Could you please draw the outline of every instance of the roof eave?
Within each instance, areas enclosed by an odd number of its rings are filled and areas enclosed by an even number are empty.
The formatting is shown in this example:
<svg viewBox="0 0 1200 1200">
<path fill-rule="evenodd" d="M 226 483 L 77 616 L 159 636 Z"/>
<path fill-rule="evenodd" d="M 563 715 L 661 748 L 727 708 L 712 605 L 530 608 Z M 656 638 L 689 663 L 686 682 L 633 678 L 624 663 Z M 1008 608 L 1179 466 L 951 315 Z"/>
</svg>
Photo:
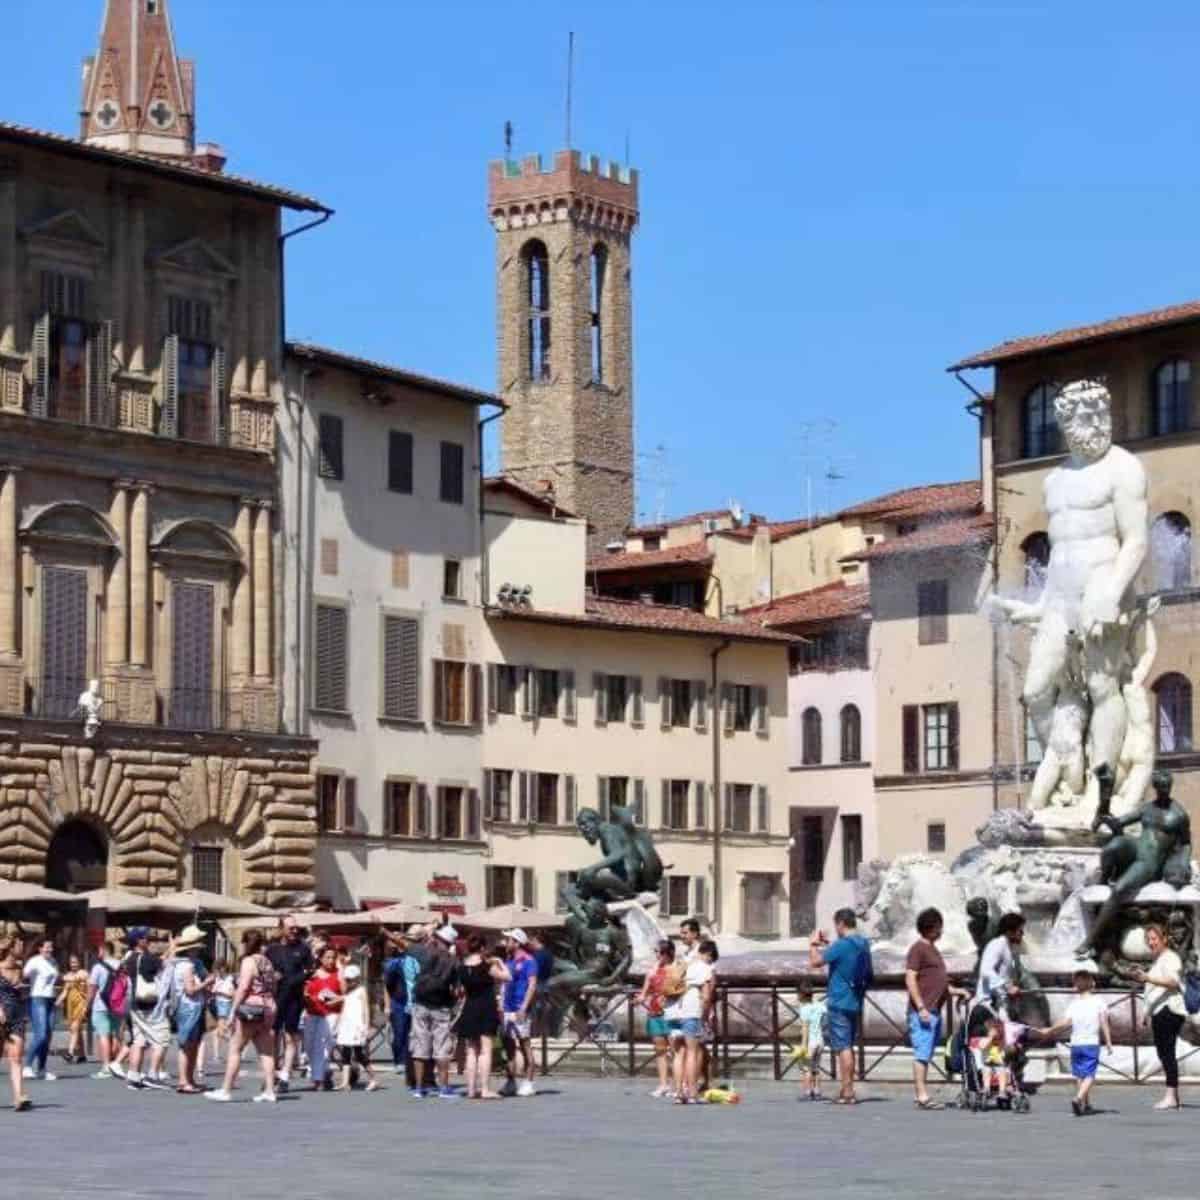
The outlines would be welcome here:
<svg viewBox="0 0 1200 1200">
<path fill-rule="evenodd" d="M 490 605 L 484 608 L 485 618 L 497 617 L 572 628 L 589 627 L 600 631 L 630 634 L 645 634 L 733 641 L 750 644 L 785 647 L 794 640 L 788 635 L 769 630 L 757 634 L 736 629 L 693 630 L 650 625 L 625 624 L 597 619 L 587 614 L 578 615 L 523 611 Z"/>
</svg>

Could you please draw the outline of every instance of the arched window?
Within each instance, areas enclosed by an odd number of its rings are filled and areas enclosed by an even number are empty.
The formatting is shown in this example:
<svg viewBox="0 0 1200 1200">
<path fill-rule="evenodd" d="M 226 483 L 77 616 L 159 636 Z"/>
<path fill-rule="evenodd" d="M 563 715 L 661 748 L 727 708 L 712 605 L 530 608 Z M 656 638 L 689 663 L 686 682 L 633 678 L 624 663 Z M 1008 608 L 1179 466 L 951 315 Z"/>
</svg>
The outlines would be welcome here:
<svg viewBox="0 0 1200 1200">
<path fill-rule="evenodd" d="M 1150 562 L 1152 574 L 1152 586 L 1157 592 L 1191 587 L 1192 534 L 1189 521 L 1182 513 L 1169 512 L 1160 516 L 1153 522 L 1150 540 Z"/>
<path fill-rule="evenodd" d="M 1157 703 L 1157 750 L 1161 753 L 1192 750 L 1192 688 L 1186 677 L 1178 673 L 1163 675 L 1154 686 Z"/>
<path fill-rule="evenodd" d="M 604 379 L 604 355 L 602 313 L 608 258 L 607 247 L 599 243 L 594 246 L 591 256 L 590 292 L 591 296 L 591 352 L 592 382 L 601 383 Z"/>
<path fill-rule="evenodd" d="M 848 704 L 841 709 L 840 720 L 841 763 L 854 763 L 862 761 L 861 714 L 856 705 Z"/>
<path fill-rule="evenodd" d="M 1190 363 L 1183 359 L 1175 359 L 1162 364 L 1155 370 L 1153 380 L 1153 430 L 1156 435 L 1163 435 L 1186 431 L 1191 428 Z"/>
<path fill-rule="evenodd" d="M 1054 408 L 1054 399 L 1058 389 L 1054 384 L 1040 383 L 1025 396 L 1022 414 L 1022 443 L 1023 457 L 1030 458 L 1052 455 L 1062 453 L 1062 440 Z"/>
<path fill-rule="evenodd" d="M 551 323 L 550 310 L 550 273 L 548 252 L 543 242 L 535 240 L 528 243 L 524 250 L 527 291 L 528 356 L 528 377 L 535 382 L 549 381 L 550 376 Z"/>
<path fill-rule="evenodd" d="M 810 707 L 804 710 L 802 717 L 802 765 L 819 765 L 822 760 L 822 722 L 820 713 L 816 708 Z"/>
<path fill-rule="evenodd" d="M 1033 597 L 1040 595 L 1045 585 L 1051 550 L 1049 538 L 1046 532 L 1038 531 L 1031 534 L 1022 542 L 1021 547 L 1024 558 L 1024 585 L 1026 593 Z"/>
</svg>

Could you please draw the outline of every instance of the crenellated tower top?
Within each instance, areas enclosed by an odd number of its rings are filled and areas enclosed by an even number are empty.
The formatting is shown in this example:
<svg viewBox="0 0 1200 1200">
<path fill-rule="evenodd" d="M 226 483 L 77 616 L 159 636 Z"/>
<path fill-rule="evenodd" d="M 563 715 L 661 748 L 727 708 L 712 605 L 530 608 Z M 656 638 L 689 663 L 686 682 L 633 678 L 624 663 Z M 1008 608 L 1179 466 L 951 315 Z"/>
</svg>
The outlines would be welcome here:
<svg viewBox="0 0 1200 1200">
<path fill-rule="evenodd" d="M 581 224 L 623 233 L 631 233 L 638 222 L 638 171 L 613 163 L 603 164 L 598 156 L 583 157 L 579 151 L 568 150 L 556 153 L 553 169 L 544 171 L 541 155 L 533 154 L 518 160 L 495 160 L 490 163 L 488 198 L 490 218 L 498 232 L 571 219 Z"/>
</svg>

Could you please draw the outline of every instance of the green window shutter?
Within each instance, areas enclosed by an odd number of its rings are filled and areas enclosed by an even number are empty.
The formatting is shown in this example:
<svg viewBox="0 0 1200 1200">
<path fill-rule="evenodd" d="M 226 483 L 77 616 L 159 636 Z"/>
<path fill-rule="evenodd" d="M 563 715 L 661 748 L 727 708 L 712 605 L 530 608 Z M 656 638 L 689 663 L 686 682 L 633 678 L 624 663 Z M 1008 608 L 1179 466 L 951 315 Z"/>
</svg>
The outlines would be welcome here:
<svg viewBox="0 0 1200 1200">
<path fill-rule="evenodd" d="M 724 829 L 731 830 L 733 826 L 734 789 L 731 783 L 724 784 Z"/>
<path fill-rule="evenodd" d="M 523 718 L 531 719 L 536 711 L 536 671 L 532 667 L 525 666 L 518 668 L 520 675 L 521 714 Z"/>
<path fill-rule="evenodd" d="M 495 719 L 498 714 L 498 703 L 497 698 L 499 669 L 497 664 L 487 664 L 487 710 L 489 719 Z"/>
<path fill-rule="evenodd" d="M 694 880 L 694 908 L 695 914 L 702 923 L 706 923 L 707 913 L 707 882 L 704 876 L 696 876 Z"/>
<path fill-rule="evenodd" d="M 162 436 L 174 438 L 178 436 L 179 415 L 179 336 L 170 333 L 164 341 L 162 353 L 161 376 L 161 410 L 159 431 Z"/>
<path fill-rule="evenodd" d="M 491 866 L 485 866 L 485 908 L 491 908 L 495 906 L 495 874 L 496 868 Z"/>
<path fill-rule="evenodd" d="M 528 824 L 530 819 L 530 773 L 525 770 L 518 772 L 519 780 L 518 822 L 522 824 Z"/>
<path fill-rule="evenodd" d="M 35 322 L 32 337 L 32 364 L 33 384 L 31 400 L 31 415 L 42 418 L 49 416 L 50 400 L 50 352 L 52 319 L 48 311 Z"/>
<path fill-rule="evenodd" d="M 86 685 L 88 588 L 86 571 L 82 569 L 45 566 L 42 571 L 42 693 L 39 715 L 52 718 L 67 718 L 75 712 L 79 697 Z"/>
<path fill-rule="evenodd" d="M 721 705 L 723 717 L 723 727 L 725 733 L 733 733 L 735 724 L 735 711 L 733 685 L 725 682 L 721 688 Z"/>
<path fill-rule="evenodd" d="M 661 828 L 666 829 L 671 828 L 671 782 L 664 778 L 661 782 Z"/>
</svg>

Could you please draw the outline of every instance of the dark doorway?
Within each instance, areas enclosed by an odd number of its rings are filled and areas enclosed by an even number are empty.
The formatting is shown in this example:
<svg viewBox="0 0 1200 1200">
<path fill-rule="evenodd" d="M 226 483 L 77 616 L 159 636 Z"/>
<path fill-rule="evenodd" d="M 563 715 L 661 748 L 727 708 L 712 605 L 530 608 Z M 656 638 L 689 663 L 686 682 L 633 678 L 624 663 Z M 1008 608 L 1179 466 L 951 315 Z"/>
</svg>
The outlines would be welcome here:
<svg viewBox="0 0 1200 1200">
<path fill-rule="evenodd" d="M 65 823 L 54 834 L 47 852 L 46 887 L 72 893 L 78 893 L 105 887 L 107 883 L 108 850 L 105 838 L 84 821 L 73 820 Z"/>
</svg>

